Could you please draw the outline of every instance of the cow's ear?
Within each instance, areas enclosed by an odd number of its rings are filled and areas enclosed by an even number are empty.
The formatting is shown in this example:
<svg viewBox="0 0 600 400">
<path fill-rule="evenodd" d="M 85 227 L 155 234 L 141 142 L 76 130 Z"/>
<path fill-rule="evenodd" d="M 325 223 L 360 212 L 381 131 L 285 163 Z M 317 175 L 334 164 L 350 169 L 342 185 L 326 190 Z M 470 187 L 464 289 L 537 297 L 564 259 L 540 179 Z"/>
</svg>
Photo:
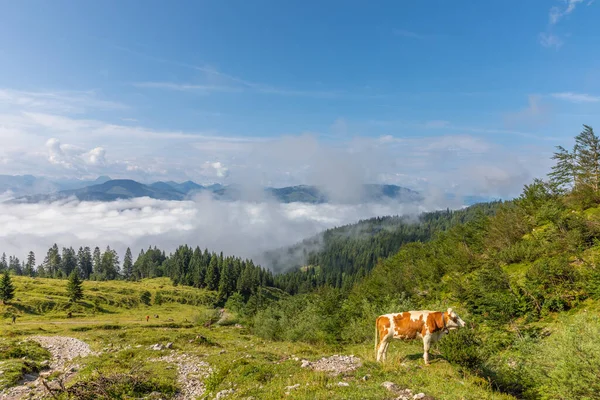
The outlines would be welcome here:
<svg viewBox="0 0 600 400">
<path fill-rule="evenodd" d="M 449 307 L 447 310 L 448 314 L 452 314 L 453 311 L 452 308 Z"/>
</svg>

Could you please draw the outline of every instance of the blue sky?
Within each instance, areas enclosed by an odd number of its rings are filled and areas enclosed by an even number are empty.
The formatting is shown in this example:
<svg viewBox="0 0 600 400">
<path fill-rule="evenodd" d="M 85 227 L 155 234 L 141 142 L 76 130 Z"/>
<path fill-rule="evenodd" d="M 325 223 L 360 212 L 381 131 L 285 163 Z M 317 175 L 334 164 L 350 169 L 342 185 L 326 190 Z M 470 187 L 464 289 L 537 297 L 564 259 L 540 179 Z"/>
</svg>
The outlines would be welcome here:
<svg viewBox="0 0 600 400">
<path fill-rule="evenodd" d="M 258 183 L 278 186 L 299 183 L 348 183 L 353 180 L 392 183 L 413 187 L 507 196 L 517 195 L 523 184 L 546 172 L 554 145 L 569 146 L 583 123 L 594 126 L 600 106 L 600 31 L 596 28 L 600 13 L 600 4 L 590 0 L 500 1 L 439 1 L 323 1 L 218 1 L 160 2 L 154 1 L 0 2 L 0 138 L 6 145 L 0 152 L 0 173 L 87 177 L 102 174 L 146 180 L 164 179 Z"/>
</svg>

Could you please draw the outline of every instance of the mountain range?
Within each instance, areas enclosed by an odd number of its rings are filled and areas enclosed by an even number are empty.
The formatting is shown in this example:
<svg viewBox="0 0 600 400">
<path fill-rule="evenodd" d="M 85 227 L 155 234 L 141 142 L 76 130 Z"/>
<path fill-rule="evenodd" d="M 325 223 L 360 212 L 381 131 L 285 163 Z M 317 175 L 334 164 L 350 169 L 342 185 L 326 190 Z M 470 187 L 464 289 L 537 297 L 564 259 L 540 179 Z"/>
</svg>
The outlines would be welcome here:
<svg viewBox="0 0 600 400">
<path fill-rule="evenodd" d="M 30 203 L 45 202 L 73 198 L 83 201 L 109 201 L 145 197 L 162 200 L 187 200 L 200 193 L 210 194 L 214 199 L 225 201 L 247 200 L 252 201 L 259 201 L 270 198 L 283 203 L 301 202 L 315 204 L 326 203 L 332 201 L 346 203 L 393 201 L 404 203 L 411 203 L 423 200 L 422 195 L 416 191 L 395 185 L 365 184 L 349 196 L 332 198 L 321 188 L 309 185 L 290 186 L 281 188 L 267 187 L 256 190 L 250 190 L 238 185 L 230 185 L 224 186 L 220 184 L 201 185 L 191 181 L 179 182 L 169 181 L 160 181 L 149 184 L 145 184 L 129 179 L 112 179 L 106 175 L 93 180 L 55 180 L 29 175 L 16 176 L 0 175 L 0 192 L 12 192 L 10 203 Z M 466 196 L 463 203 L 467 205 L 492 200 L 481 196 Z M 451 194 L 447 194 L 448 199 L 455 196 Z"/>
</svg>

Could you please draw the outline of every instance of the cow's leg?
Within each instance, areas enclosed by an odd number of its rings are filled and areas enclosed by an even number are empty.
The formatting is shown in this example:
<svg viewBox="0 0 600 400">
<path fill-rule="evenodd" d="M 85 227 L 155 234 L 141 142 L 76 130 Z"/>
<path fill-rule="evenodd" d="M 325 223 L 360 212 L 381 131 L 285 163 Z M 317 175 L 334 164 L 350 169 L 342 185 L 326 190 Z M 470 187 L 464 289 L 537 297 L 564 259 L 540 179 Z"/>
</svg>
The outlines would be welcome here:
<svg viewBox="0 0 600 400">
<path fill-rule="evenodd" d="M 382 337 L 381 336 L 380 340 L 377 353 L 377 361 L 385 361 L 388 342 L 389 340 L 387 335 L 386 335 Z"/>
<path fill-rule="evenodd" d="M 384 345 L 385 346 L 383 352 L 383 361 L 385 362 L 386 360 L 387 352 L 390 340 L 386 338 Z"/>
<path fill-rule="evenodd" d="M 424 359 L 425 365 L 429 365 L 429 351 L 431 343 L 432 338 L 430 334 L 426 334 L 423 338 L 424 349 L 424 353 L 423 357 Z"/>
</svg>

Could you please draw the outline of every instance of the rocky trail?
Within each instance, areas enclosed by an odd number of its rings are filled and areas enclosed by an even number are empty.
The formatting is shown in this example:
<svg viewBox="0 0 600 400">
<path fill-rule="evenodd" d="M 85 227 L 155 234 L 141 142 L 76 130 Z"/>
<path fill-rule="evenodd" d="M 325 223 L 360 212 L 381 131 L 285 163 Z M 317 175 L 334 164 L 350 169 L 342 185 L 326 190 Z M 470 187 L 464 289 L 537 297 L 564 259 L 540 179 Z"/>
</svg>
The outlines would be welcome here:
<svg viewBox="0 0 600 400">
<path fill-rule="evenodd" d="M 178 354 L 174 353 L 151 360 L 154 361 L 161 361 L 176 365 L 178 369 L 178 380 L 181 390 L 174 398 L 175 400 L 194 399 L 204 394 L 205 390 L 204 379 L 208 377 L 212 371 L 208 363 L 195 356 L 182 353 Z"/>
<path fill-rule="evenodd" d="M 85 357 L 93 353 L 89 345 L 82 341 L 71 337 L 53 336 L 33 336 L 27 340 L 33 340 L 37 342 L 51 353 L 51 358 L 48 364 L 48 368 L 38 374 L 27 374 L 19 385 L 6 389 L 0 393 L 0 400 L 35 399 L 40 399 L 47 395 L 47 390 L 44 385 L 43 380 L 50 375 L 59 372 L 59 378 L 49 384 L 50 388 L 54 388 L 58 386 L 58 381 L 66 382 L 75 374 L 80 366 L 72 362 L 76 357 Z"/>
</svg>

